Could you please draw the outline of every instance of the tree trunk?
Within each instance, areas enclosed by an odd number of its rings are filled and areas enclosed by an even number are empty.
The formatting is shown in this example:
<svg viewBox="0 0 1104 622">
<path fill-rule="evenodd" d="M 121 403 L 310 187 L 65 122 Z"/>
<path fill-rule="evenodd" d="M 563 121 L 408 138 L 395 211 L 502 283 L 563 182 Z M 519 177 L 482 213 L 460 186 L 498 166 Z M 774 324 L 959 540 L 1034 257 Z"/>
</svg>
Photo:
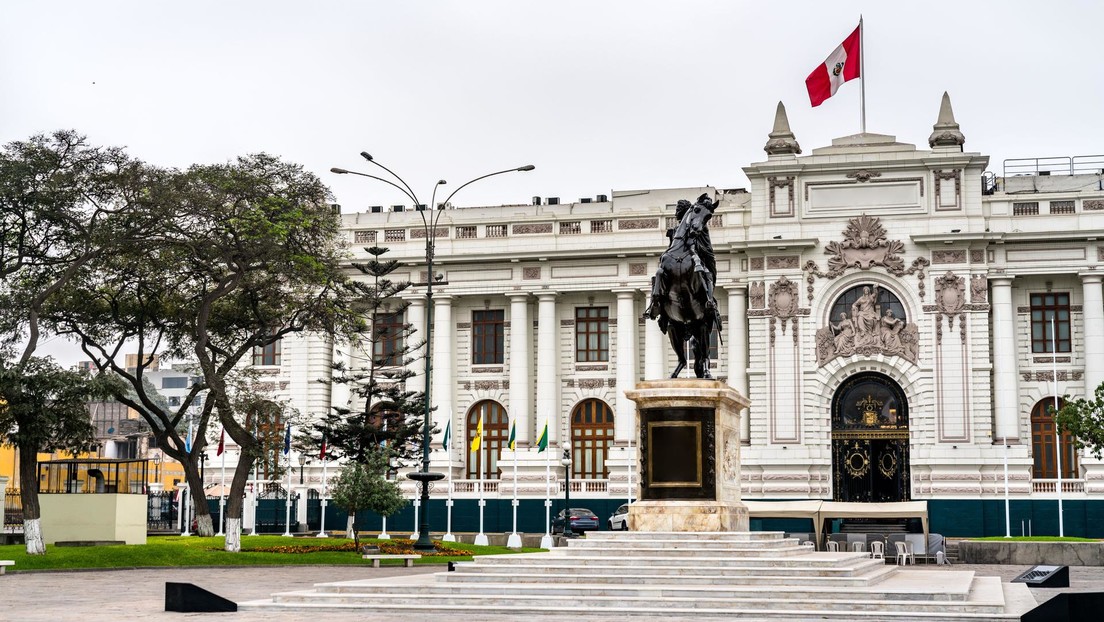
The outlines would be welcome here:
<svg viewBox="0 0 1104 622">
<path fill-rule="evenodd" d="M 18 448 L 20 472 L 19 476 L 24 525 L 24 535 L 27 555 L 44 555 L 46 551 L 40 521 L 41 511 L 38 497 L 37 448 L 23 448 Z"/>
<path fill-rule="evenodd" d="M 196 515 L 196 536 L 210 537 L 214 535 L 213 523 L 206 497 L 203 480 L 201 476 L 197 464 L 186 460 L 183 464 L 186 479 Z"/>
<path fill-rule="evenodd" d="M 226 508 L 227 515 L 224 551 L 238 553 L 241 549 L 241 529 L 244 505 L 245 489 L 253 464 L 252 453 L 242 451 L 235 469 L 228 496 Z"/>
</svg>

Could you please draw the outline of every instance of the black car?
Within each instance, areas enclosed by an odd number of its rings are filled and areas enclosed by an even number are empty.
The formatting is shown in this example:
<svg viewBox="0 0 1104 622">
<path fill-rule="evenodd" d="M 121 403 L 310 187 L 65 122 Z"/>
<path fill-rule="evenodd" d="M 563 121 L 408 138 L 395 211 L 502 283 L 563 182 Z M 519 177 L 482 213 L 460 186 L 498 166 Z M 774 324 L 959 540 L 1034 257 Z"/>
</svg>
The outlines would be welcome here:
<svg viewBox="0 0 1104 622">
<path fill-rule="evenodd" d="M 564 533 L 565 513 L 570 517 L 570 525 L 572 533 L 584 533 L 587 531 L 597 530 L 601 527 L 598 516 L 588 509 L 582 508 L 572 508 L 569 510 L 562 510 L 553 517 L 551 527 L 552 533 Z"/>
</svg>

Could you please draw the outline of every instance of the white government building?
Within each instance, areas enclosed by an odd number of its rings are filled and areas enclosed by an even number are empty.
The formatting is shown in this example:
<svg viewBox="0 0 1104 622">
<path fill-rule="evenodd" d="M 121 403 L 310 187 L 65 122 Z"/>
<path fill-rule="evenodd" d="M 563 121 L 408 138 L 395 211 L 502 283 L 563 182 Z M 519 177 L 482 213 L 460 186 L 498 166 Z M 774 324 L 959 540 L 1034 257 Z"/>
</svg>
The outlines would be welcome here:
<svg viewBox="0 0 1104 622">
<path fill-rule="evenodd" d="M 569 441 L 572 451 L 571 499 L 614 506 L 631 496 L 635 406 L 623 393 L 639 381 L 667 377 L 675 359 L 655 322 L 641 319 L 677 201 L 708 193 L 720 203 L 710 227 L 718 264 L 717 296 L 725 323 L 712 373 L 751 398 L 742 423 L 742 489 L 745 500 L 928 501 L 933 531 L 951 535 L 1003 535 L 1006 485 L 1016 535 L 1029 520 L 1035 534 L 1057 533 L 1057 496 L 1062 491 L 1066 535 L 1104 536 L 1104 464 L 1057 438 L 1047 409 L 1056 394 L 1089 395 L 1104 379 L 1104 201 L 1103 156 L 1017 160 L 992 167 L 986 155 L 964 150 L 965 140 L 945 95 L 926 150 L 882 134 L 852 134 L 803 155 L 780 103 L 764 160 L 744 167 L 751 189 L 684 188 L 619 191 L 570 203 L 534 197 L 533 204 L 451 209 L 439 214 L 435 269 L 444 279 L 434 290 L 432 398 L 436 428 L 453 432 L 449 452 L 434 437 L 431 469 L 451 473 L 457 509 L 475 494 L 482 467 L 488 502 L 508 505 L 514 493 L 514 453 L 506 449 L 509 416 L 518 418 L 517 494 L 544 510 L 546 459 L 552 454 L 553 497 L 561 496 L 560 452 L 538 453 L 536 439 L 547 420 L 553 447 Z M 275 356 L 257 360 L 277 391 L 305 414 L 348 403 L 348 392 L 316 382 L 336 359 L 356 368 L 366 356 L 312 337 L 284 340 Z M 357 260 L 367 259 L 363 247 L 384 245 L 403 266 L 392 277 L 425 282 L 425 226 L 414 206 L 391 206 L 343 215 L 344 230 Z M 424 288 L 412 287 L 403 321 L 422 328 L 426 315 Z M 483 464 L 467 448 L 482 413 L 489 459 Z M 307 466 L 307 485 L 318 489 L 320 464 Z M 432 503 L 444 502 L 446 483 L 435 485 Z M 424 360 L 413 382 L 421 389 Z"/>
</svg>

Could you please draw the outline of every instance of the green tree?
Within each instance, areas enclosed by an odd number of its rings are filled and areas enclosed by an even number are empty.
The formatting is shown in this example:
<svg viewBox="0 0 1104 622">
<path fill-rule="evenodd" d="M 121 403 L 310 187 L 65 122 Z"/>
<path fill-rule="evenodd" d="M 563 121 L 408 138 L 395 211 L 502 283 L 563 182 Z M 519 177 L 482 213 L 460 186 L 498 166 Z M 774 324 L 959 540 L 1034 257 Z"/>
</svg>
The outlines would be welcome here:
<svg viewBox="0 0 1104 622">
<path fill-rule="evenodd" d="M 45 554 L 45 548 L 40 521 L 41 513 L 38 498 L 38 453 L 64 450 L 76 453 L 89 450 L 95 439 L 88 407 L 88 401 L 108 396 L 113 388 L 109 377 L 91 377 L 88 373 L 61 369 L 51 358 L 31 357 L 26 361 L 11 367 L 0 368 L 0 440 L 19 449 L 19 482 L 22 500 L 26 548 L 28 555 Z"/>
<path fill-rule="evenodd" d="M 1065 404 L 1058 412 L 1055 418 L 1057 426 L 1062 430 L 1068 432 L 1074 437 L 1077 448 L 1089 448 L 1097 459 L 1101 458 L 1104 453 L 1104 382 L 1095 389 L 1093 399 L 1064 397 Z"/>
<path fill-rule="evenodd" d="M 253 351 L 305 330 L 323 336 L 348 330 L 345 325 L 361 323 L 351 309 L 351 291 L 342 268 L 344 253 L 339 237 L 339 216 L 331 206 L 329 192 L 313 174 L 273 156 L 259 153 L 222 165 L 192 166 L 156 189 L 159 200 L 155 206 L 162 235 L 96 262 L 83 286 L 69 291 L 54 318 L 62 331 L 75 334 L 96 365 L 122 377 L 139 400 L 120 394 L 116 398 L 139 411 L 157 432 L 166 436 L 165 452 L 183 461 L 190 489 L 201 512 L 206 505 L 196 458 L 203 453 L 210 424 L 217 422 L 242 449 L 231 484 L 227 507 L 226 550 L 240 551 L 242 500 L 252 465 L 264 448 L 235 394 L 243 385 L 235 379 Z M 177 412 L 164 412 L 144 392 L 142 364 L 131 372 L 121 366 L 118 353 L 136 346 L 143 363 L 155 355 L 195 360 L 199 380 Z M 196 443 L 186 453 L 179 430 L 184 429 L 183 418 L 202 393 L 202 408 L 193 408 Z M 199 533 L 213 532 L 209 514 L 200 513 Z"/>
<path fill-rule="evenodd" d="M 366 263 L 353 262 L 353 268 L 367 279 L 351 281 L 350 286 L 357 310 L 369 319 L 368 324 L 352 325 L 353 331 L 345 335 L 345 346 L 356 352 L 365 352 L 368 356 L 351 355 L 352 366 L 340 361 L 333 366 L 332 383 L 347 386 L 354 397 L 352 408 L 336 407 L 320 419 L 307 434 L 312 440 L 301 438 L 300 443 L 307 445 L 317 444 L 314 438 L 327 437 L 328 454 L 358 463 L 365 463 L 374 455 L 383 453 L 404 463 L 415 459 L 420 449 L 424 404 L 424 392 L 408 390 L 408 381 L 414 374 L 408 367 L 425 342 L 412 339 L 417 328 L 403 320 L 410 304 L 397 296 L 410 287 L 410 282 L 393 280 L 387 277 L 398 267 L 398 261 L 382 259 L 389 249 L 373 246 L 364 249 L 371 257 Z"/>
<path fill-rule="evenodd" d="M 402 508 L 406 502 L 397 483 L 385 479 L 389 466 L 389 458 L 385 452 L 377 452 L 370 455 L 364 463 L 351 462 L 346 464 L 341 473 L 331 481 L 330 487 L 333 503 L 342 509 L 349 515 L 355 544 L 359 555 L 359 533 L 355 518 L 358 512 L 366 510 L 374 512 L 381 516 L 390 516 Z"/>
</svg>

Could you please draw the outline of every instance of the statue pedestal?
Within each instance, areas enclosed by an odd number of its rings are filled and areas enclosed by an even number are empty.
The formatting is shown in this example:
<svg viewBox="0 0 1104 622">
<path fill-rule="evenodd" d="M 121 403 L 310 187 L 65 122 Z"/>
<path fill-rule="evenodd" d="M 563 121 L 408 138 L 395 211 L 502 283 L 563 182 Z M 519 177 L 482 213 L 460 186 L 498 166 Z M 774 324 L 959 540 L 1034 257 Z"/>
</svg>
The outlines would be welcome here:
<svg viewBox="0 0 1104 622">
<path fill-rule="evenodd" d="M 739 422 L 740 412 L 750 404 L 749 400 L 727 384 L 714 380 L 692 379 L 670 379 L 639 383 L 635 389 L 626 391 L 626 395 L 636 403 L 638 415 L 637 435 L 640 452 L 640 500 L 629 507 L 628 521 L 630 529 L 640 531 L 693 531 L 698 532 L 747 531 L 749 527 L 746 507 L 740 500 L 740 453 Z"/>
</svg>

